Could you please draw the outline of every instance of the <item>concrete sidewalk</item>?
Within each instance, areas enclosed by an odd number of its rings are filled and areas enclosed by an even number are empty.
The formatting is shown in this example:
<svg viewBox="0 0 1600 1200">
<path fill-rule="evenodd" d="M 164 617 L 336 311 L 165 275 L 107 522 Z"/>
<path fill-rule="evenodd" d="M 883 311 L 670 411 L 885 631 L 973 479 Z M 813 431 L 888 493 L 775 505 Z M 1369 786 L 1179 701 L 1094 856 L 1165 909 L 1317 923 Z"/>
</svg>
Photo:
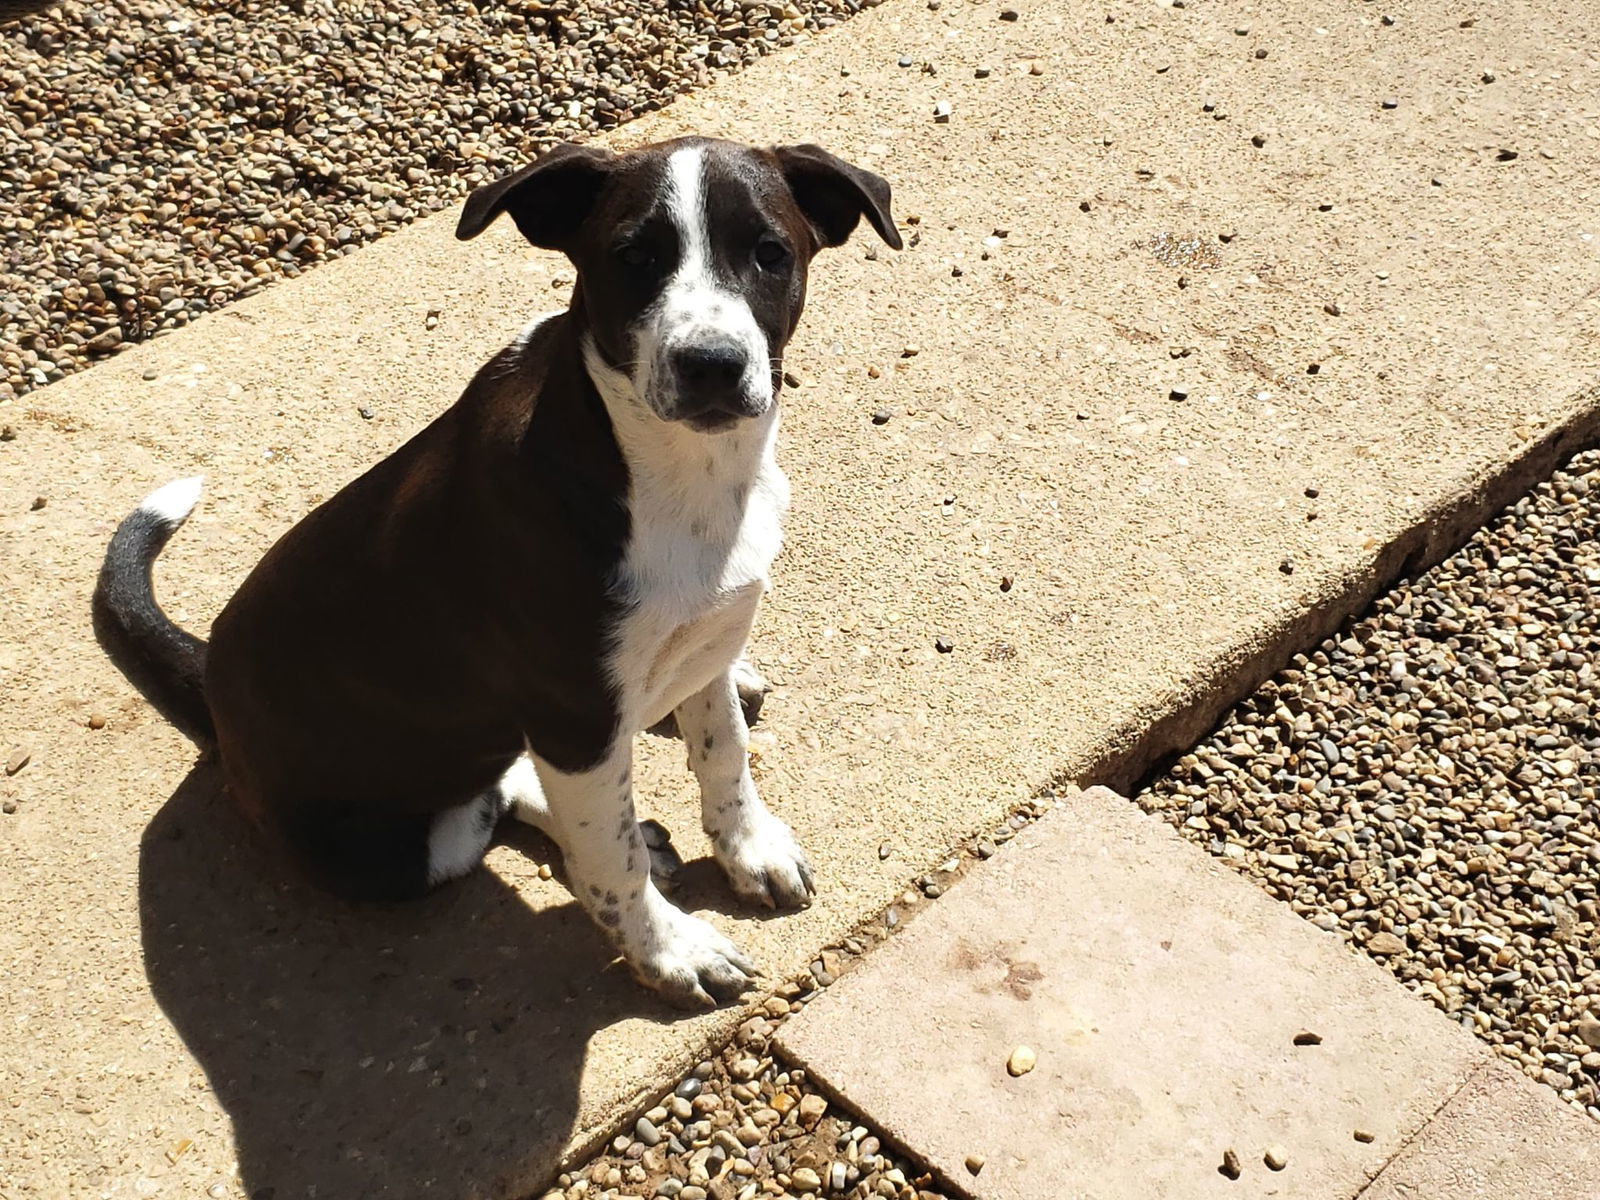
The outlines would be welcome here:
<svg viewBox="0 0 1600 1200">
<path fill-rule="evenodd" d="M 1226 702 L 1399 570 L 1441 552 L 1510 491 L 1595 432 L 1600 409 L 1600 247 L 1594 242 L 1600 108 L 1589 88 L 1600 32 L 1551 1 L 1513 0 L 1468 27 L 1449 5 L 1416 4 L 1390 29 L 1375 6 L 1313 0 L 1285 19 L 1231 1 L 1175 10 L 1144 3 L 1019 2 L 1016 22 L 987 4 L 893 0 L 830 35 L 621 131 L 617 144 L 690 131 L 769 141 L 816 140 L 889 176 L 910 247 L 899 257 L 860 242 L 819 262 L 792 366 L 782 453 L 796 503 L 753 657 L 779 685 L 758 738 L 760 784 L 812 852 L 823 894 L 807 914 L 765 921 L 735 908 L 707 870 L 690 892 L 779 979 L 1049 778 L 1115 777 L 1194 737 Z M 87 595 L 113 522 L 152 485 L 203 469 L 208 496 L 163 561 L 159 586 L 174 616 L 201 630 L 275 535 L 447 405 L 490 351 L 564 296 L 565 263 L 526 251 L 508 227 L 463 247 L 449 213 L 0 410 L 0 571 L 8 604 L 0 736 L 17 771 L 1 780 L 0 957 L 8 977 L 0 1190 L 9 1195 L 380 1195 L 515 1195 L 542 1183 L 568 1149 L 592 1143 L 738 1019 L 732 1011 L 684 1021 L 626 981 L 528 844 L 497 848 L 489 872 L 416 908 L 356 912 L 298 892 L 268 872 L 218 801 L 213 777 L 105 664 L 88 631 Z M 692 792 L 676 746 L 646 739 L 643 806 L 699 853 Z"/>
</svg>

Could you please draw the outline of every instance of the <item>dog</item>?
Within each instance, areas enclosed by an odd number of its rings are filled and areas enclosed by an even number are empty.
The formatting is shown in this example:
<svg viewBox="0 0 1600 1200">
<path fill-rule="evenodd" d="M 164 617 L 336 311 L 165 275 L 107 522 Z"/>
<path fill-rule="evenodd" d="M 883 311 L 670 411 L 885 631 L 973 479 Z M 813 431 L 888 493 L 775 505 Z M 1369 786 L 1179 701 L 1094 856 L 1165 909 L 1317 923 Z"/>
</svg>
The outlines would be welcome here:
<svg viewBox="0 0 1600 1200">
<path fill-rule="evenodd" d="M 863 218 L 887 245 L 900 249 L 888 182 L 811 144 L 763 148 L 689 137 L 621 152 L 568 143 L 468 196 L 455 235 L 470 240 L 505 213 L 533 246 L 565 253 L 578 275 L 566 311 L 537 320 L 478 371 L 457 402 L 407 443 L 306 516 L 268 551 L 215 620 L 209 644 L 176 626 L 154 598 L 152 564 L 199 499 L 200 478 L 178 480 L 152 493 L 114 532 L 94 594 L 95 627 L 112 658 L 171 721 L 217 754 L 229 794 L 322 886 L 355 900 L 417 896 L 478 866 L 504 814 L 539 827 L 560 847 L 571 889 L 643 983 L 680 1006 L 710 1006 L 748 991 L 757 969 L 727 937 L 664 898 L 651 874 L 651 849 L 662 841 L 634 815 L 632 749 L 636 733 L 674 716 L 700 788 L 703 826 L 734 892 L 765 907 L 803 907 L 815 896 L 814 872 L 788 826 L 765 807 L 750 776 L 742 697 L 763 689 L 743 655 L 779 543 L 789 486 L 774 457 L 785 349 L 802 314 L 811 257 L 845 242 Z"/>
</svg>

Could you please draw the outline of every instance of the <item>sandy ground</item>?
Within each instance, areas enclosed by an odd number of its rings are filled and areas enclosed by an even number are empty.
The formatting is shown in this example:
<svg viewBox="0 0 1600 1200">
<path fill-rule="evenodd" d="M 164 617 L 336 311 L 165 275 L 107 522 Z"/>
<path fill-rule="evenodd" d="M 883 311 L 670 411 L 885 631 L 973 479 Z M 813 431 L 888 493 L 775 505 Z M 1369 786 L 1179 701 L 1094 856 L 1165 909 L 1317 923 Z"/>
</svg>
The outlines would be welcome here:
<svg viewBox="0 0 1600 1200">
<path fill-rule="evenodd" d="M 890 176 L 910 248 L 899 257 L 858 244 L 821 262 L 797 347 L 783 453 L 797 499 L 754 657 L 780 685 L 761 735 L 759 782 L 811 849 L 824 894 L 805 916 L 762 921 L 734 907 L 702 862 L 690 893 L 780 978 L 1049 777 L 1094 775 L 1256 661 L 1279 656 L 1302 619 L 1374 586 L 1396 538 L 1421 546 L 1513 459 L 1592 436 L 1598 343 L 1596 31 L 1556 3 L 1496 3 L 1467 28 L 1453 5 L 1418 4 L 1384 28 L 1377 7 L 1316 0 L 1285 20 L 1243 5 L 1029 3 L 1008 23 L 991 6 L 902 0 L 625 131 L 618 142 L 693 130 L 765 141 L 815 139 Z M 0 961 L 5 967 L 0 1190 L 9 1195 L 511 1195 L 541 1183 L 567 1145 L 589 1141 L 733 1024 L 735 1012 L 684 1021 L 628 984 L 559 885 L 536 876 L 546 848 L 522 841 L 495 850 L 489 871 L 414 908 L 351 911 L 286 884 L 235 826 L 207 770 L 103 660 L 89 634 L 86 597 L 113 521 L 152 485 L 201 469 L 210 479 L 202 508 L 163 562 L 159 583 L 173 614 L 201 629 L 275 535 L 444 406 L 489 351 L 562 294 L 563 263 L 526 253 L 508 230 L 459 247 L 448 213 L 0 410 L 0 577 L 7 600 L 0 740 L 27 764 L 0 781 Z M 690 787 L 674 745 L 647 749 L 644 805 L 699 854 Z"/>
</svg>

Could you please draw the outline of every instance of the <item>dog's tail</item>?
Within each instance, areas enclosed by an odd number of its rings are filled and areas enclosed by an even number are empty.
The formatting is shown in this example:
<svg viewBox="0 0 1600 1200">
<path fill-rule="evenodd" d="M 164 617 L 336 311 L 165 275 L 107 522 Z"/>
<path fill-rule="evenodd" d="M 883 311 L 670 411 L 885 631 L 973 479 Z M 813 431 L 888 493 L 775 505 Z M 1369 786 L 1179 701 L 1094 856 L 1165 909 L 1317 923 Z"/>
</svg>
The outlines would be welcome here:
<svg viewBox="0 0 1600 1200">
<path fill-rule="evenodd" d="M 197 742 L 209 743 L 214 736 L 214 725 L 202 690 L 207 643 L 180 628 L 163 611 L 155 598 L 152 575 L 154 563 L 173 533 L 184 523 L 198 500 L 203 480 L 198 476 L 174 481 L 150 494 L 119 526 L 111 540 L 94 593 L 92 607 L 95 634 L 115 665 L 168 720 Z"/>
</svg>

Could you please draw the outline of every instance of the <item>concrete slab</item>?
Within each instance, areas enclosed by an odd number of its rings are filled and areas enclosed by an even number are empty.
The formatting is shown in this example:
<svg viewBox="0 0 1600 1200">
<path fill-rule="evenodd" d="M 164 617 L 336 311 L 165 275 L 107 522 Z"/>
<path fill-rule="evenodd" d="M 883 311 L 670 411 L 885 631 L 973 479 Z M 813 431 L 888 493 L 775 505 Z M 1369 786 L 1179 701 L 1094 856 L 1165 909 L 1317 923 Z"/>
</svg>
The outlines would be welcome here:
<svg viewBox="0 0 1600 1200">
<path fill-rule="evenodd" d="M 1378 969 L 1105 788 L 1074 795 L 973 872 L 911 926 L 779 1030 L 781 1051 L 897 1140 L 980 1200 L 1121 1200 L 1130 1196 L 1351 1198 L 1489 1057 L 1484 1047 Z M 1038 1055 L 1033 1071 L 1013 1078 L 1007 1061 L 1020 1044 Z M 1287 1166 L 1274 1172 L 1262 1160 L 1274 1145 L 1286 1151 Z M 1242 1172 L 1230 1179 L 1217 1169 L 1231 1148 Z M 1295 1045 L 1305 1031 L 1321 1037 L 1320 1045 Z M 966 1165 L 970 1154 L 985 1160 L 975 1176 Z"/>
<path fill-rule="evenodd" d="M 1361 1195 L 1361 1200 L 1591 1200 L 1600 1195 L 1600 1134 L 1593 1122 L 1560 1102 L 1550 1092 L 1499 1061 L 1484 1065 Z"/>
<path fill-rule="evenodd" d="M 890 176 L 911 247 L 899 257 L 858 244 L 817 263 L 781 452 L 797 486 L 787 549 L 754 655 L 784 687 L 768 704 L 758 779 L 810 848 L 824 891 L 807 915 L 764 922 L 733 908 L 707 871 L 694 892 L 774 976 L 788 973 L 1045 778 L 1125 767 L 1198 731 L 1218 705 L 1405 564 L 1441 549 L 1519 477 L 1592 432 L 1599 405 L 1600 247 L 1594 240 L 1597 27 L 1550 0 L 1507 0 L 1467 29 L 1446 5 L 1419 6 L 1385 29 L 1375 7 L 1311 0 L 1278 17 L 1231 0 L 1186 8 L 1022 0 L 1014 23 L 986 5 L 898 0 L 618 134 L 616 142 L 697 130 L 765 141 L 815 139 Z M 412 911 L 357 914 L 283 888 L 218 812 L 211 779 L 104 662 L 89 634 L 86 599 L 111 523 L 151 485 L 202 469 L 208 496 L 162 564 L 159 585 L 174 614 L 201 630 L 266 546 L 312 505 L 441 410 L 490 351 L 563 296 L 561 261 L 527 252 L 508 228 L 462 247 L 446 214 L 0 410 L 18 437 L 0 444 L 0 585 L 8 601 L 0 658 L 0 738 L 32 761 L 0 784 L 0 898 L 6 1053 L 0 1063 L 0 1189 L 14 1195 L 179 1194 L 514 1194 L 546 1178 L 563 1147 L 591 1141 L 735 1020 L 733 1012 L 685 1022 L 616 980 L 558 884 L 537 879 L 537 847 L 497 849 L 486 876 Z M 692 794 L 675 745 L 646 745 L 644 805 L 698 852 Z"/>
</svg>

